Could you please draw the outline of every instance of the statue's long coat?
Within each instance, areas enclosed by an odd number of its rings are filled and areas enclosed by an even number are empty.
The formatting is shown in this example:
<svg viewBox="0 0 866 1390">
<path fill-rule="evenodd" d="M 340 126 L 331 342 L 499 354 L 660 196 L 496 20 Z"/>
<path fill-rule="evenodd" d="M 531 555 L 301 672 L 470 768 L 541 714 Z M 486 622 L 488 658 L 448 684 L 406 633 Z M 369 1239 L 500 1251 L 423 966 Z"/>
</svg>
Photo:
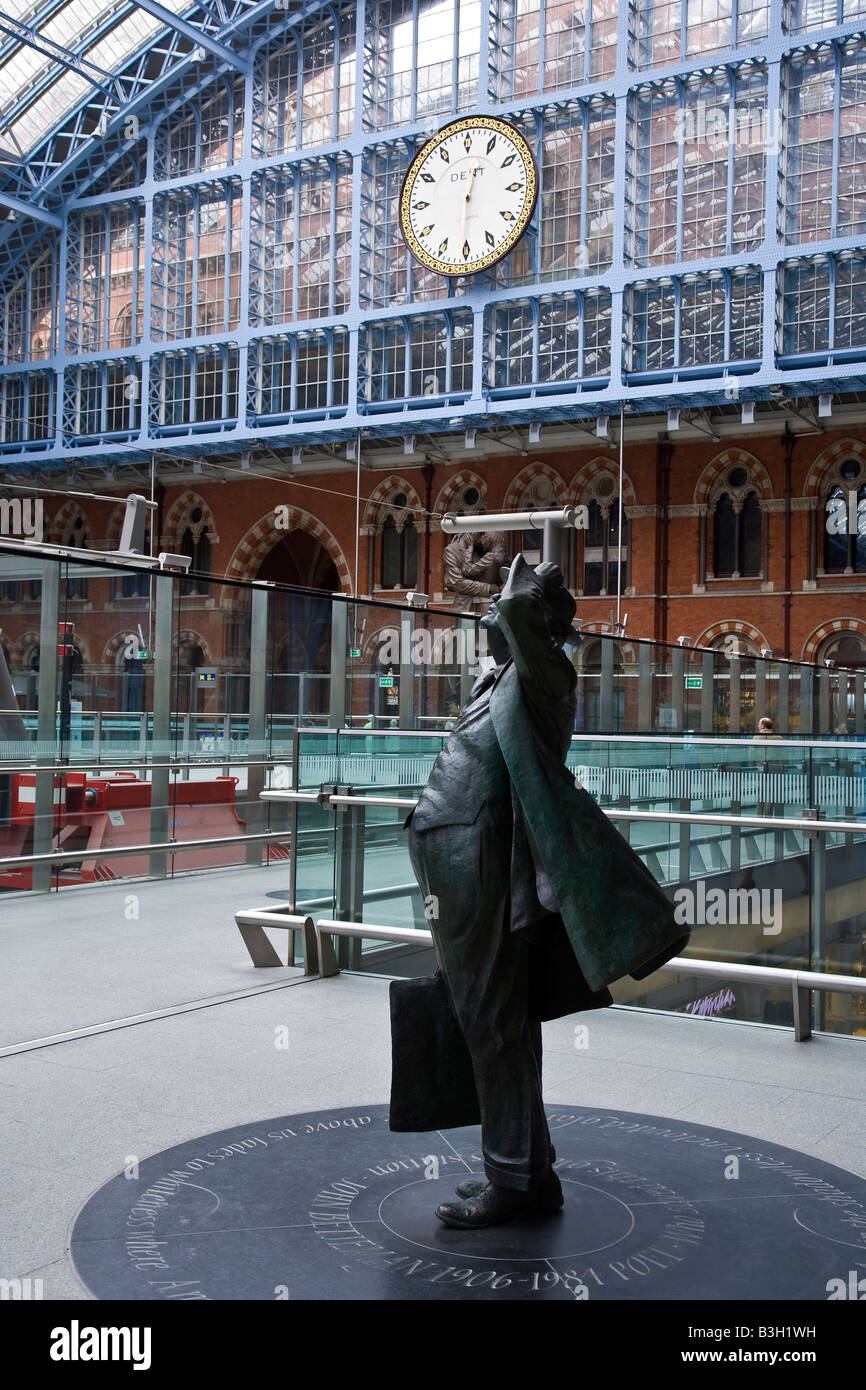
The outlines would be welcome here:
<svg viewBox="0 0 866 1390">
<path fill-rule="evenodd" d="M 573 725 L 575 675 L 573 665 L 550 634 L 538 576 L 518 556 L 497 605 L 499 624 L 509 643 L 511 657 L 498 674 L 490 698 L 491 718 L 510 776 L 516 801 L 512 872 L 512 927 L 518 930 L 534 913 L 525 910 L 528 883 L 538 901 L 563 923 L 575 957 L 590 991 L 598 991 L 624 975 L 646 976 L 687 944 L 671 904 L 641 860 L 586 790 L 579 788 L 564 764 Z"/>
</svg>

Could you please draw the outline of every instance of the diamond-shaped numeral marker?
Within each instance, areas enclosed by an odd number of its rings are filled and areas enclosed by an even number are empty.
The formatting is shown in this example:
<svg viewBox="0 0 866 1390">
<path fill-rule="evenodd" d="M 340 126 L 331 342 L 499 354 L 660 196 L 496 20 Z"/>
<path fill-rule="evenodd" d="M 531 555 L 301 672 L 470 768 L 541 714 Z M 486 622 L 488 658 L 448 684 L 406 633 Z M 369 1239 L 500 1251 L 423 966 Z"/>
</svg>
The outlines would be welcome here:
<svg viewBox="0 0 866 1390">
<path fill-rule="evenodd" d="M 464 147 L 467 152 L 470 150 L 472 141 L 470 133 L 466 133 L 464 137 Z"/>
<path fill-rule="evenodd" d="M 422 237 L 426 237 L 432 232 L 434 224 L 431 224 L 424 228 L 423 228 L 419 234 Z"/>
<path fill-rule="evenodd" d="M 420 177 L 424 182 L 431 183 L 435 181 L 432 175 L 426 172 L 421 172 Z"/>
<path fill-rule="evenodd" d="M 429 207 L 429 203 L 426 201 L 418 201 L 413 207 L 413 211 L 418 211 L 423 210 Z"/>
<path fill-rule="evenodd" d="M 504 168 L 509 166 L 513 163 L 516 156 L 513 152 L 505 158 L 502 163 L 500 167 Z"/>
<path fill-rule="evenodd" d="M 468 241 L 464 241 L 462 252 L 464 260 L 468 260 L 470 253 L 470 247 Z"/>
<path fill-rule="evenodd" d="M 450 156 L 447 150 L 443 144 L 439 149 L 440 156 L 445 163 L 450 162 Z"/>
<path fill-rule="evenodd" d="M 488 142 L 486 149 L 487 154 L 490 154 L 494 147 L 496 143 L 497 136 L 494 134 Z"/>
<path fill-rule="evenodd" d="M 524 186 L 519 182 L 514 182 L 506 187 L 506 191 L 516 191 L 520 190 Z"/>
<path fill-rule="evenodd" d="M 489 231 L 485 231 L 485 239 L 488 245 L 492 248 L 495 244 L 495 240 L 493 236 Z"/>
<path fill-rule="evenodd" d="M 446 237 L 441 243 L 438 249 L 438 255 L 441 256 L 445 253 L 448 243 L 448 238 Z"/>
<path fill-rule="evenodd" d="M 507 221 L 511 221 L 515 220 L 514 215 L 510 210 L 505 210 L 501 212 L 501 216 Z"/>
</svg>

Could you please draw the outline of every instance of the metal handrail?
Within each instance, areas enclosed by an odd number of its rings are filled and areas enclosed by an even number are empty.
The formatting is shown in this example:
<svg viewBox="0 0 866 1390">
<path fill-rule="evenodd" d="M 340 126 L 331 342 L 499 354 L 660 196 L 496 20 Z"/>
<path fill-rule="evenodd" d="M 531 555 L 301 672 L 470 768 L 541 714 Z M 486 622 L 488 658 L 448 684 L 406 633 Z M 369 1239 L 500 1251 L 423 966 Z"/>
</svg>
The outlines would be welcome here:
<svg viewBox="0 0 866 1390">
<path fill-rule="evenodd" d="M 292 831 L 289 829 L 277 832 L 259 832 L 185 841 L 173 840 L 163 841 L 142 845 L 128 845 L 77 849 L 72 851 L 49 852 L 9 858 L 0 858 L 0 869 L 23 867 L 34 865 L 60 863 L 77 863 L 85 859 L 102 859 L 163 853 L 174 854 L 193 849 L 268 841 L 280 842 L 292 840 Z"/>
<path fill-rule="evenodd" d="M 36 763 L 12 767 L 0 761 L 0 774 L 26 774 L 54 772 L 59 777 L 71 772 L 91 771 L 95 775 L 104 771 L 125 771 L 138 767 L 147 771 L 178 770 L 185 768 L 202 768 L 227 766 L 272 768 L 291 764 L 291 756 L 281 757 L 275 754 L 267 758 L 248 759 L 224 750 L 229 756 L 213 756 L 188 760 L 174 760 L 157 763 L 149 762 L 145 756 L 131 754 L 122 762 L 103 762 L 82 756 L 78 763 Z"/>
<path fill-rule="evenodd" d="M 746 770 L 756 770 L 759 762 L 769 763 L 772 772 L 775 758 L 757 755 L 780 749 L 792 749 L 802 757 L 804 747 L 835 750 L 837 757 L 842 749 L 857 749 L 862 752 L 862 761 L 866 761 L 866 741 L 862 736 L 826 741 L 809 740 L 773 739 L 764 744 L 748 738 L 725 738 L 712 736 L 668 735 L 659 732 L 634 735 L 575 733 L 571 735 L 571 744 L 599 743 L 688 745 L 695 748 L 736 747 L 744 752 Z M 21 774 L 47 770 L 52 765 L 58 773 L 81 770 L 85 766 L 99 770 L 124 769 L 130 766 L 139 766 L 148 770 L 169 770 L 231 765 L 251 767 L 291 763 L 290 749 L 283 755 L 277 751 L 264 758 L 250 758 L 231 747 L 222 749 L 223 757 L 212 754 L 192 759 L 173 758 L 166 762 L 150 762 L 146 751 L 103 759 L 98 753 L 83 747 L 75 762 L 56 763 L 6 764 L 0 758 L 0 773 Z M 450 731 L 443 729 L 394 730 L 338 729 L 305 726 L 297 729 L 300 734 L 338 735 L 344 738 L 444 739 Z M 616 772 L 632 770 L 605 763 L 602 770 Z M 728 768 L 724 766 L 719 770 L 743 771 L 743 766 Z M 337 749 L 328 750 L 324 755 L 339 756 Z M 295 732 L 295 726 L 285 726 Z"/>
<path fill-rule="evenodd" d="M 655 812 L 599 806 L 601 810 L 611 819 L 715 825 L 777 829 L 796 829 L 811 832 L 859 834 L 866 834 L 866 822 L 833 821 L 792 818 L 739 815 L 734 816 L 714 813 Z M 327 795 L 286 789 L 261 792 L 261 799 L 271 801 L 317 801 L 323 806 L 389 806 L 399 809 L 414 808 L 418 803 L 418 798 L 392 798 L 362 795 L 335 794 Z"/>
<path fill-rule="evenodd" d="M 705 960 L 701 958 L 673 957 L 657 969 L 662 973 L 694 975 L 772 985 L 787 984 L 792 988 L 794 1015 L 794 1036 L 796 1041 L 805 1041 L 811 1034 L 810 1007 L 810 991 L 866 994 L 866 978 L 782 967 L 753 966 L 743 963 L 729 963 Z M 371 939 L 403 944 L 433 945 L 433 937 L 430 930 L 402 928 L 321 918 L 315 924 L 319 972 L 323 978 L 340 972 L 333 946 L 326 946 L 322 940 L 323 935 Z"/>
<path fill-rule="evenodd" d="M 689 744 L 699 748 L 709 748 L 717 745 L 747 749 L 754 753 L 782 748 L 794 749 L 802 755 L 804 747 L 836 749 L 858 747 L 866 757 L 866 735 L 850 735 L 845 738 L 819 740 L 807 735 L 799 739 L 781 737 L 764 740 L 745 735 L 738 737 L 657 730 L 638 734 L 624 734 L 604 732 L 572 732 L 571 744 L 603 741 L 609 743 Z M 446 729 L 431 730 L 421 729 L 410 730 L 396 729 L 338 728 L 331 726 L 298 726 L 298 732 L 354 738 L 373 737 L 394 739 L 407 738 L 444 738 L 450 731 Z"/>
</svg>

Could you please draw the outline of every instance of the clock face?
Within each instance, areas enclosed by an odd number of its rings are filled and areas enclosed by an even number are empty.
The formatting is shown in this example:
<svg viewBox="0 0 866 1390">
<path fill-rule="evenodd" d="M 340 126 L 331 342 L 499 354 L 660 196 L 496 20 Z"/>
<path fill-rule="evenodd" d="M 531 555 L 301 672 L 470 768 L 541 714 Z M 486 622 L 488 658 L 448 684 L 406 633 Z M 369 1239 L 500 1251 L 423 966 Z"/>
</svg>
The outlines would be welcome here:
<svg viewBox="0 0 866 1390">
<path fill-rule="evenodd" d="M 521 134 L 511 124 L 494 117 L 479 116 L 451 122 L 422 147 L 412 162 L 403 185 L 400 202 L 401 229 L 410 251 L 420 262 L 445 276 L 472 274 L 491 266 L 513 249 L 525 231 L 534 210 L 538 193 L 538 174 L 532 152 Z"/>
</svg>

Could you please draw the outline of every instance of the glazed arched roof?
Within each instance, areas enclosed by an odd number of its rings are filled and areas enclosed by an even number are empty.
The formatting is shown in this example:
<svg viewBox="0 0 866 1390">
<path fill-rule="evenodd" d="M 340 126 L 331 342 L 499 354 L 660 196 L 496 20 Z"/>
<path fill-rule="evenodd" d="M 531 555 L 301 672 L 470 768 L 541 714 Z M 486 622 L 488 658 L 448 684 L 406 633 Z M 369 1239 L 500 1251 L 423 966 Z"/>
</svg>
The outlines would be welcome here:
<svg viewBox="0 0 866 1390">
<path fill-rule="evenodd" d="M 150 98 L 177 81 L 196 82 L 200 90 L 218 73 L 244 72 L 257 30 L 279 18 L 285 27 L 325 6 L 325 1 L 283 0 L 278 9 L 271 0 L 113 0 L 0 0 L 0 260 L 4 243 L 17 240 L 15 231 L 27 238 L 21 221 L 59 226 L 58 210 L 73 191 L 75 171 L 91 164 L 102 149 L 116 147 L 131 113 L 145 113 Z"/>
</svg>

